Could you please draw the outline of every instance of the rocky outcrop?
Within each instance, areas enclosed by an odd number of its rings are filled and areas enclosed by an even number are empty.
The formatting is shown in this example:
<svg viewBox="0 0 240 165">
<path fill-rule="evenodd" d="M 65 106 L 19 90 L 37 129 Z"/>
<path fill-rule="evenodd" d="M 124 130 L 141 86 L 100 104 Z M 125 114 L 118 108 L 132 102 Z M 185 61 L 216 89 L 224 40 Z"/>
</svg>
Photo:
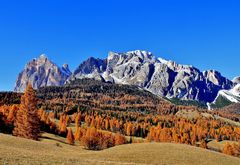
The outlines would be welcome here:
<svg viewBox="0 0 240 165">
<path fill-rule="evenodd" d="M 16 84 L 14 90 L 18 92 L 21 92 L 25 90 L 27 83 L 31 83 L 36 90 L 40 87 L 49 86 L 62 86 L 71 74 L 71 72 L 69 69 L 67 64 L 64 64 L 62 68 L 59 67 L 48 59 L 43 53 L 38 59 L 34 59 L 31 61 L 27 63 L 24 69 L 19 75 L 17 79 Z"/>
</svg>

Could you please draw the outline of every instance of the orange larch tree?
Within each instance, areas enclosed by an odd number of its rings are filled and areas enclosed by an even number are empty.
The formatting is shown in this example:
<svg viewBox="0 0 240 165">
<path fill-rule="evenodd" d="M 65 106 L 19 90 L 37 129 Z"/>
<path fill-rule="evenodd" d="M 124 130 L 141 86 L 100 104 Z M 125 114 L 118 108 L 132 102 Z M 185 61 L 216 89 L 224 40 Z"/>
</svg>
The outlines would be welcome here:
<svg viewBox="0 0 240 165">
<path fill-rule="evenodd" d="M 200 147 L 203 148 L 207 149 L 207 144 L 205 140 L 203 138 L 200 142 Z"/>
<path fill-rule="evenodd" d="M 21 101 L 20 108 L 17 112 L 17 113 L 14 125 L 15 127 L 13 131 L 13 135 L 21 137 L 36 140 L 40 137 L 41 132 L 40 131 L 40 120 L 38 116 L 37 101 L 36 93 L 30 84 L 29 83 L 23 96 L 22 95 Z"/>
<path fill-rule="evenodd" d="M 92 127 L 91 127 L 89 128 L 88 128 L 85 134 L 82 139 L 82 142 L 84 146 L 86 149 L 95 150 L 100 150 L 101 148 L 99 142 L 100 144 L 100 135 L 96 128 Z"/>
<path fill-rule="evenodd" d="M 81 113 L 77 113 L 77 115 L 75 119 L 75 125 L 77 126 L 81 126 Z"/>
<path fill-rule="evenodd" d="M 67 143 L 71 145 L 74 145 L 75 141 L 74 140 L 74 136 L 71 128 L 69 129 L 68 130 L 67 139 Z"/>
<path fill-rule="evenodd" d="M 122 135 L 120 133 L 116 133 L 114 138 L 115 144 L 116 145 L 121 145 L 126 143 L 126 138 Z"/>
<path fill-rule="evenodd" d="M 233 156 L 234 154 L 234 149 L 231 144 L 230 145 L 228 141 L 224 146 L 223 151 L 224 154 L 231 155 Z"/>
<path fill-rule="evenodd" d="M 5 123 L 3 114 L 0 112 L 0 133 L 5 130 Z"/>
</svg>

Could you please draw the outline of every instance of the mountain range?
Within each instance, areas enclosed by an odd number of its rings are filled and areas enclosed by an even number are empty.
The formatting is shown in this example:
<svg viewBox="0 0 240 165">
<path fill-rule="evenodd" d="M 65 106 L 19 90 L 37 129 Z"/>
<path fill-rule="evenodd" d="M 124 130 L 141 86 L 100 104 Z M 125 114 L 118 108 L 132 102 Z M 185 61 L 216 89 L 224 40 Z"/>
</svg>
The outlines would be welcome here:
<svg viewBox="0 0 240 165">
<path fill-rule="evenodd" d="M 24 91 L 27 83 L 30 81 L 35 89 L 46 86 L 61 86 L 68 83 L 72 80 L 86 78 L 91 78 L 107 82 L 119 84 L 125 84 L 138 86 L 149 91 L 158 96 L 170 98 L 177 98 L 183 100 L 194 100 L 206 103 L 215 103 L 219 96 L 223 96 L 227 99 L 229 95 L 234 95 L 234 98 L 239 101 L 235 96 L 239 98 L 239 86 L 240 78 L 236 78 L 232 81 L 221 75 L 220 72 L 213 70 L 209 70 L 202 72 L 198 69 L 190 65 L 183 65 L 154 56 L 151 52 L 137 50 L 124 53 L 109 52 L 106 59 L 102 59 L 91 57 L 79 65 L 74 72 L 70 71 L 67 64 L 65 64 L 61 67 L 57 66 L 54 62 L 50 61 L 45 55 L 41 55 L 38 59 L 34 59 L 26 64 L 26 65 L 22 72 L 18 76 L 14 90 L 18 92 Z"/>
</svg>

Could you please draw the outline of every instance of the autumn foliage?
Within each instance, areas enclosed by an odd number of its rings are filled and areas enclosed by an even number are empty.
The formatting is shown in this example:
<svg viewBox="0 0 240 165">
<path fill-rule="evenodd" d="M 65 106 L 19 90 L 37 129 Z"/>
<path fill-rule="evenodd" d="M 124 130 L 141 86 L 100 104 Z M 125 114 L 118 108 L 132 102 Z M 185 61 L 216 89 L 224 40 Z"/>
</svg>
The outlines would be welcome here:
<svg viewBox="0 0 240 165">
<path fill-rule="evenodd" d="M 207 149 L 207 142 L 215 138 L 217 142 L 225 140 L 236 141 L 240 141 L 240 127 L 222 119 L 215 117 L 219 113 L 210 111 L 200 110 L 195 107 L 188 106 L 177 106 L 158 99 L 146 93 L 142 95 L 137 93 L 133 94 L 128 88 L 124 87 L 124 92 L 120 93 L 118 88 L 114 89 L 106 83 L 103 87 L 108 90 L 99 91 L 99 84 L 95 84 L 97 88 L 93 88 L 87 84 L 81 87 L 77 86 L 63 88 L 53 87 L 40 89 L 39 100 L 37 104 L 34 90 L 29 85 L 21 100 L 21 105 L 4 105 L 0 106 L 0 131 L 6 133 L 12 133 L 17 136 L 28 138 L 36 140 L 39 135 L 40 131 L 46 132 L 64 137 L 69 144 L 83 145 L 86 149 L 99 150 L 123 144 L 139 141 L 181 143 L 201 147 Z M 239 145 L 235 144 L 227 144 L 224 148 L 223 152 L 229 155 L 239 155 Z M 191 118 L 175 115 L 180 110 L 189 111 L 193 111 L 199 114 L 206 113 L 210 116 L 199 115 L 198 117 Z M 7 95 L 11 102 L 15 97 Z M 74 132 L 69 128 L 75 124 Z M 42 108 L 38 110 L 37 105 Z M 128 142 L 124 137 L 127 136 Z"/>
<path fill-rule="evenodd" d="M 113 146 L 113 141 L 114 140 L 110 139 L 110 141 L 107 141 L 107 136 L 104 136 L 104 134 L 98 131 L 97 130 L 96 128 L 92 127 L 90 128 L 88 128 L 85 135 L 83 135 L 82 140 L 82 144 L 83 144 L 85 148 L 92 150 L 99 150 Z M 110 144 L 111 142 L 112 140 L 112 144 Z M 113 137 L 108 137 L 110 138 L 112 138 Z"/>
<path fill-rule="evenodd" d="M 15 129 L 14 127 L 13 134 L 16 136 L 31 139 L 35 140 L 39 140 L 38 139 L 40 135 L 40 122 L 38 114 L 37 103 L 36 93 L 35 92 L 31 85 L 28 85 L 24 95 L 22 96 L 21 101 L 20 107 L 18 111 L 17 110 L 16 118 L 14 123 Z M 12 116 L 11 111 L 9 117 L 12 118 L 13 114 Z"/>
<path fill-rule="evenodd" d="M 115 145 L 121 145 L 126 143 L 126 138 L 121 134 L 120 133 L 116 133 L 114 139 Z"/>
<path fill-rule="evenodd" d="M 0 111 L 0 131 L 1 133 L 4 129 L 5 131 L 5 126 L 4 117 L 2 113 Z"/>
<path fill-rule="evenodd" d="M 240 157 L 240 143 L 236 144 L 237 143 L 230 144 L 228 141 L 224 146 L 223 151 L 221 151 L 225 154 L 238 157 L 239 155 Z"/>
<path fill-rule="evenodd" d="M 94 127 L 90 127 L 86 128 L 78 127 L 76 130 L 75 136 L 75 140 L 78 140 L 86 149 L 93 150 L 100 150 L 115 146 L 116 145 L 126 144 L 126 140 L 124 136 L 118 133 L 119 134 L 114 135 L 111 133 L 98 130 Z"/>
<path fill-rule="evenodd" d="M 71 128 L 69 129 L 68 130 L 67 139 L 67 143 L 71 145 L 74 145 L 75 142 L 73 133 Z"/>
</svg>

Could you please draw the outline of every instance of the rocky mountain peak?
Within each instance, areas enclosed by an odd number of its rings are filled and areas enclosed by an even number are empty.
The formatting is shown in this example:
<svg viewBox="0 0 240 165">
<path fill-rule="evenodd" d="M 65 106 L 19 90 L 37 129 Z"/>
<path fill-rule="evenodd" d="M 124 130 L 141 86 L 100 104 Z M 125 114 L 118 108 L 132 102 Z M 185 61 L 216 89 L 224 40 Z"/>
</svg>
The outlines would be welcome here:
<svg viewBox="0 0 240 165">
<path fill-rule="evenodd" d="M 62 68 L 58 67 L 58 66 L 47 58 L 45 54 L 43 54 L 39 56 L 39 58 L 34 59 L 27 63 L 25 67 L 21 72 L 18 77 L 15 86 L 14 90 L 18 92 L 21 92 L 25 90 L 27 84 L 30 82 L 35 89 L 38 89 L 39 87 L 48 86 L 59 86 L 63 85 L 66 80 L 70 75 L 71 73 L 66 64 L 64 68 Z"/>
<path fill-rule="evenodd" d="M 217 94 L 219 90 L 224 89 L 230 89 L 232 86 L 232 82 L 221 75 L 219 72 L 211 70 L 210 71 L 202 72 L 198 69 L 190 65 L 185 65 L 179 64 L 173 61 L 167 60 L 160 58 L 157 59 L 151 52 L 138 50 L 134 50 L 125 53 L 109 52 L 104 64 L 104 68 L 107 68 L 100 71 L 99 66 L 103 66 L 97 62 L 88 62 L 91 61 L 95 61 L 94 59 L 83 62 L 79 67 L 74 73 L 73 77 L 78 78 L 94 78 L 101 79 L 115 83 L 121 84 L 125 84 L 136 85 L 146 89 L 157 95 L 171 98 L 174 97 L 182 99 L 199 100 L 205 102 L 209 102 L 213 101 Z"/>
<path fill-rule="evenodd" d="M 67 64 L 63 64 L 62 69 L 66 74 L 70 76 L 72 73 L 69 68 L 69 65 Z"/>
<path fill-rule="evenodd" d="M 89 58 L 80 65 L 79 66 L 74 72 L 74 74 L 87 74 L 91 73 L 95 71 L 100 72 L 102 72 L 106 70 L 106 60 L 104 60 L 97 58 L 91 57 Z"/>
<path fill-rule="evenodd" d="M 46 54 L 41 54 L 39 57 L 39 59 L 47 59 L 47 58 Z"/>
<path fill-rule="evenodd" d="M 15 89 L 17 91 L 23 91 L 28 81 L 33 82 L 33 87 L 36 89 L 43 86 L 59 86 L 76 79 L 87 78 L 93 78 L 99 80 L 120 84 L 124 84 L 135 85 L 145 89 L 159 96 L 162 96 L 170 98 L 176 98 L 188 100 L 198 100 L 206 103 L 214 100 L 220 90 L 228 90 L 234 87 L 233 82 L 221 75 L 220 72 L 213 70 L 202 72 L 198 69 L 190 65 L 185 65 L 179 64 L 173 61 L 167 60 L 160 58 L 156 58 L 151 52 L 138 50 L 134 50 L 123 53 L 109 52 L 106 59 L 102 59 L 91 57 L 81 63 L 76 70 L 72 74 L 67 64 L 65 64 L 60 68 L 46 57 L 46 55 L 40 55 L 39 58 L 29 62 L 24 69 L 19 75 Z M 235 82 L 240 82 L 240 78 L 236 78 Z"/>
<path fill-rule="evenodd" d="M 134 51 L 130 51 L 125 54 L 130 55 L 135 55 L 141 58 L 142 59 L 149 59 L 153 57 L 153 54 L 150 52 L 143 50 L 144 51 L 140 50 L 136 50 Z"/>
<path fill-rule="evenodd" d="M 233 83 L 229 80 L 221 75 L 221 73 L 215 70 L 206 70 L 208 71 L 204 71 L 203 74 L 206 78 L 206 80 L 207 80 L 218 86 L 222 86 L 223 89 L 230 89 L 232 87 Z"/>
<path fill-rule="evenodd" d="M 42 54 L 38 57 L 40 58 L 35 58 L 36 61 L 41 64 L 42 63 L 46 63 L 48 60 L 47 56 L 45 55 L 47 54 Z"/>
<path fill-rule="evenodd" d="M 69 65 L 67 64 L 63 64 L 62 68 L 67 69 L 69 69 Z"/>
<path fill-rule="evenodd" d="M 109 52 L 107 59 L 108 67 L 110 68 L 117 65 L 122 65 L 123 63 L 127 64 L 132 63 L 130 64 L 137 63 L 155 63 L 157 60 L 153 55 L 152 53 L 147 51 L 135 50 L 136 51 L 131 51 L 124 53 Z"/>
</svg>

